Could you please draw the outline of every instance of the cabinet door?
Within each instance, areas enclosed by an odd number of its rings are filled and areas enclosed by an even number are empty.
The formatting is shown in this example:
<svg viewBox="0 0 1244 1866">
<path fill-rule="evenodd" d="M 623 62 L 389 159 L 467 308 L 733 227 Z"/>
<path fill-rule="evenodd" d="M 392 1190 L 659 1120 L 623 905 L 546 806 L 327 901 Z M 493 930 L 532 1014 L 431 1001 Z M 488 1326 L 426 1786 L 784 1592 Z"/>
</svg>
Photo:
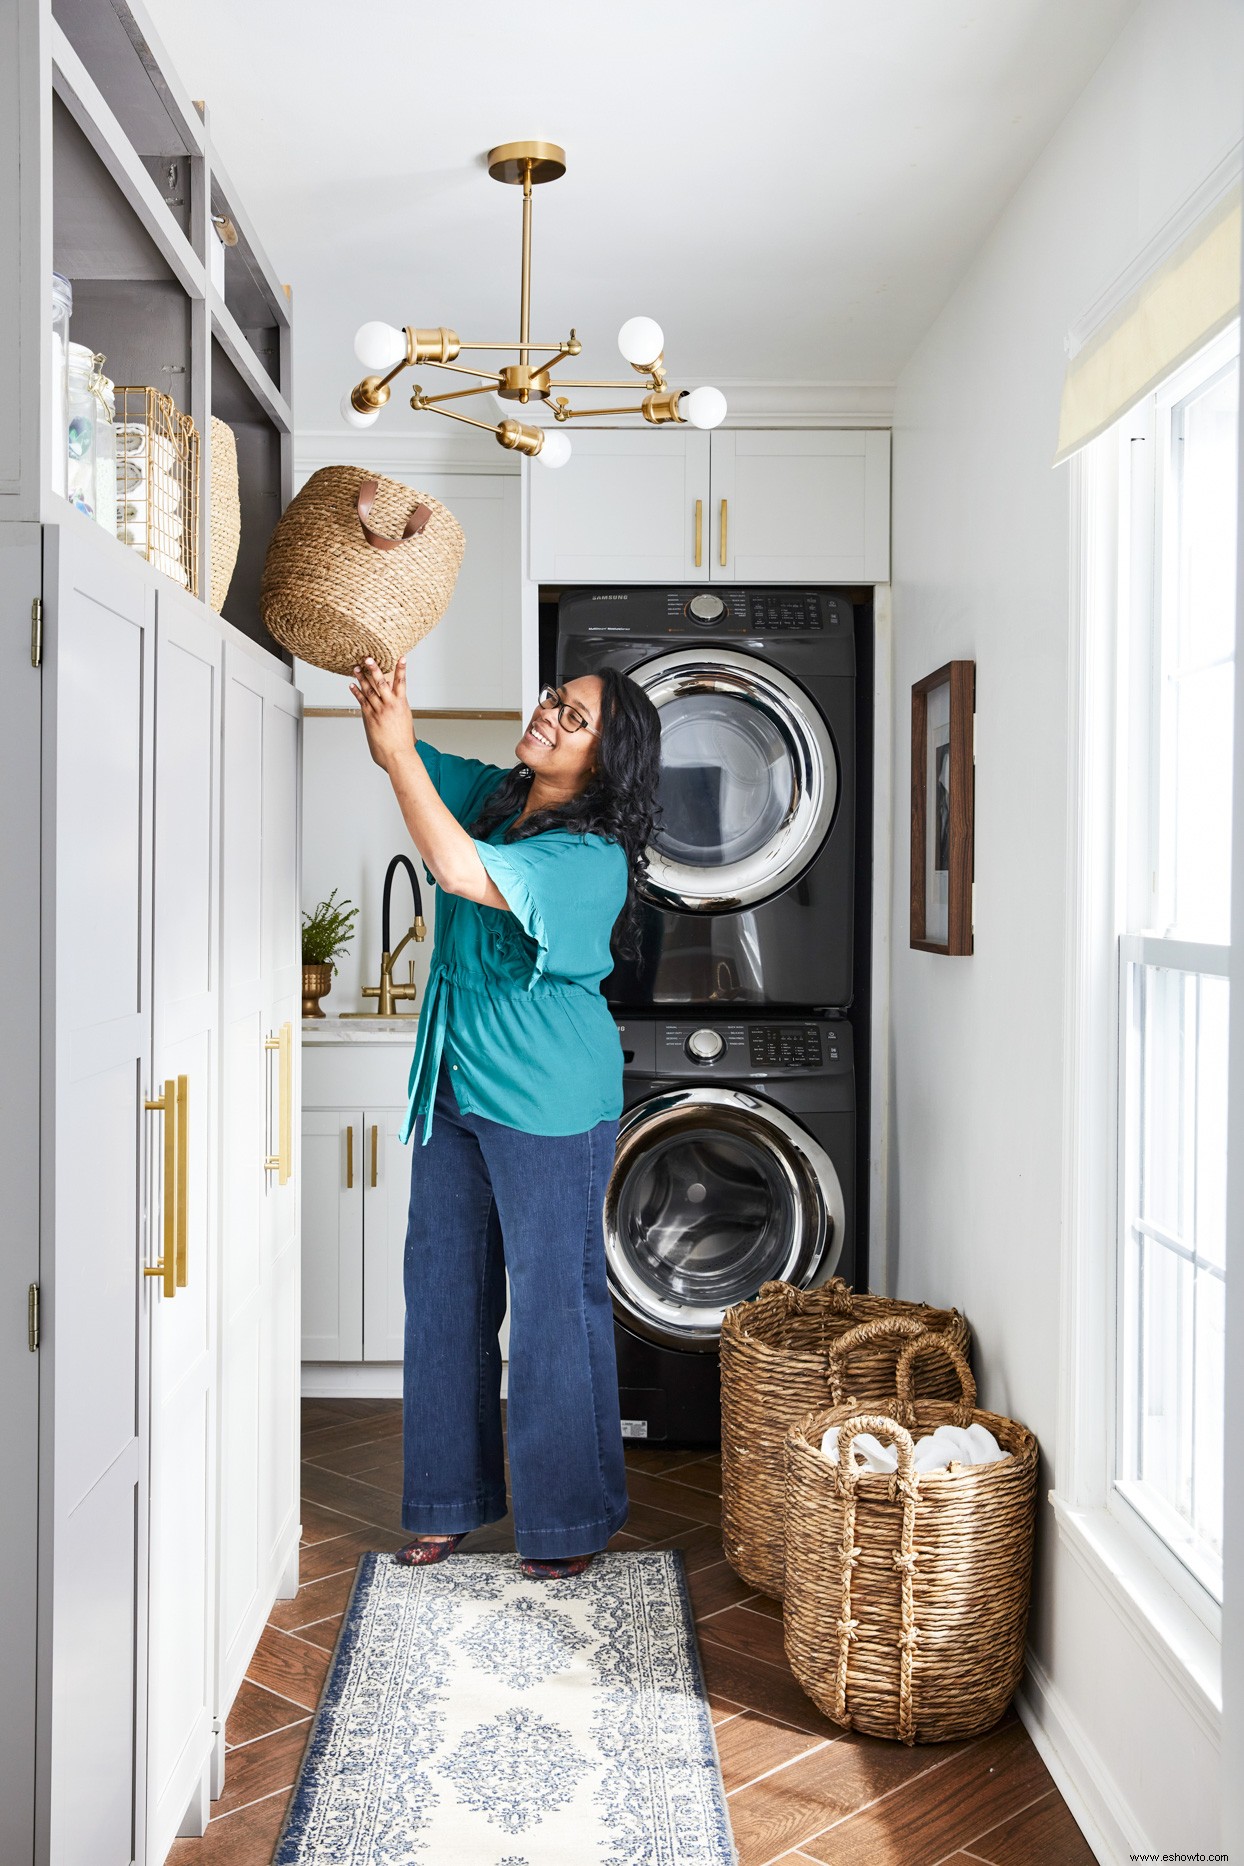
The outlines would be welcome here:
<svg viewBox="0 0 1244 1866">
<path fill-rule="evenodd" d="M 155 737 L 152 1070 L 156 1085 L 177 1084 L 176 1105 L 151 1118 L 161 1130 L 173 1123 L 176 1146 L 177 1287 L 171 1296 L 152 1278 L 150 1332 L 150 1511 L 148 1837 L 151 1857 L 162 1860 L 203 1777 L 212 1748 L 216 1517 L 215 1504 L 218 1039 L 219 757 L 222 649 L 221 632 L 188 597 L 161 590 L 157 600 Z"/>
<path fill-rule="evenodd" d="M 398 1136 L 405 1110 L 366 1111 L 365 1146 L 363 1257 L 363 1359 L 371 1361 L 401 1361 L 403 1357 L 404 1316 L 403 1263 L 411 1180 L 411 1148 L 402 1144 Z"/>
<path fill-rule="evenodd" d="M 363 1355 L 363 1244 L 364 1118 L 361 1111 L 305 1112 L 302 1124 L 302 1255 L 301 1259 L 302 1359 L 309 1361 L 359 1361 Z"/>
<path fill-rule="evenodd" d="M 43 795 L 43 1185 L 41 1236 L 44 1344 L 41 1350 L 41 1700 L 46 1707 L 38 1856 L 65 1866 L 124 1866 L 147 1857 L 145 1823 L 148 1401 L 146 1338 L 163 1300 L 144 1270 L 146 1138 L 159 1120 L 142 1107 L 152 1087 L 150 978 L 152 722 L 155 617 L 151 584 L 89 520 L 44 533 Z"/>
<path fill-rule="evenodd" d="M 714 579 L 739 583 L 776 581 L 870 583 L 889 580 L 889 487 L 890 437 L 886 431 L 728 430 L 712 433 L 711 575 Z"/>
<path fill-rule="evenodd" d="M 571 461 L 554 472 L 527 461 L 529 578 L 540 583 L 680 581 L 709 573 L 709 435 L 686 428 L 643 431 L 574 430 Z M 696 560 L 697 501 L 701 520 L 701 563 Z"/>
<path fill-rule="evenodd" d="M 439 624 L 412 650 L 408 663 L 408 694 L 412 708 L 423 711 L 514 710 L 521 706 L 520 629 L 521 568 L 519 519 L 520 482 L 518 473 L 434 474 L 416 470 L 399 476 L 443 503 L 461 523 L 467 544 L 451 602 Z M 309 706 L 354 708 L 347 679 L 299 662 L 296 667 L 298 683 Z"/>
</svg>

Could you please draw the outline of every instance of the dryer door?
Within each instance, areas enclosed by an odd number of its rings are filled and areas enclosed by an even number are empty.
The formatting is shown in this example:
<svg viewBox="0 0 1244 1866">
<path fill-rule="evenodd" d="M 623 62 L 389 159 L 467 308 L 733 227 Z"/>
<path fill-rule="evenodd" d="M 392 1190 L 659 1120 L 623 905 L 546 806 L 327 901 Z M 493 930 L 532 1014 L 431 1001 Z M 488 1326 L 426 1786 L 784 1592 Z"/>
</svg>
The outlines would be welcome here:
<svg viewBox="0 0 1244 1866">
<path fill-rule="evenodd" d="M 629 670 L 660 711 L 662 727 L 661 819 L 648 852 L 650 866 L 643 893 L 659 906 L 697 912 L 731 911 L 768 899 L 793 883 L 820 850 L 832 822 L 838 791 L 838 765 L 828 729 L 815 703 L 790 675 L 745 653 L 705 646 L 672 651 Z"/>
<path fill-rule="evenodd" d="M 705 1086 L 671 1090 L 638 1104 L 623 1117 L 604 1213 L 608 1276 L 616 1312 L 626 1325 L 657 1343 L 687 1349 L 711 1350 L 716 1346 L 725 1309 L 754 1296 L 765 1281 L 782 1278 L 802 1287 L 831 1275 L 843 1250 L 845 1213 L 841 1185 L 829 1155 L 800 1124 L 776 1104 L 745 1091 Z"/>
</svg>

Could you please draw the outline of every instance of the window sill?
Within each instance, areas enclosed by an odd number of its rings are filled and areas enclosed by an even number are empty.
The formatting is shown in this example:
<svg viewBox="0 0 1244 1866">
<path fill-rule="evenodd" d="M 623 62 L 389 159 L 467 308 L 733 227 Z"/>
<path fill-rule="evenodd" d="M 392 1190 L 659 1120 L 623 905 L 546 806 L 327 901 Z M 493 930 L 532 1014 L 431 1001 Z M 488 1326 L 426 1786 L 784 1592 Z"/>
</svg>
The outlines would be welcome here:
<svg viewBox="0 0 1244 1866">
<path fill-rule="evenodd" d="M 1221 1741 L 1222 1671 L 1220 1642 L 1142 1553 L 1124 1528 L 1104 1509 L 1076 1509 L 1052 1490 L 1049 1494 L 1061 1540 L 1131 1629 L 1172 1688 L 1216 1745 Z"/>
</svg>

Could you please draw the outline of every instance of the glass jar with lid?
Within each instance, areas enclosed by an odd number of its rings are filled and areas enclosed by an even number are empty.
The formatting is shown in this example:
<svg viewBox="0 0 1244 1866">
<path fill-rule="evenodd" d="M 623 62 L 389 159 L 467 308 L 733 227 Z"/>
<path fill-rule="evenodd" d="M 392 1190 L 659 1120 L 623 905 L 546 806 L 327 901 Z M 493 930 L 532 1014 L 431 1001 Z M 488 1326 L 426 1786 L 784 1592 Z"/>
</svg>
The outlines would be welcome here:
<svg viewBox="0 0 1244 1866">
<path fill-rule="evenodd" d="M 114 384 L 102 371 L 103 358 L 98 356 L 92 384 L 98 407 L 95 439 L 96 455 L 96 492 L 95 515 L 98 522 L 114 537 L 118 533 L 118 489 L 117 440 L 115 426 L 115 397 Z"/>
<path fill-rule="evenodd" d="M 71 503 L 90 517 L 95 517 L 97 495 L 96 474 L 97 432 L 102 410 L 92 384 L 96 366 L 94 353 L 85 345 L 71 342 L 68 346 L 68 373 L 66 406 L 67 460 L 67 478 L 66 495 Z"/>
<path fill-rule="evenodd" d="M 53 490 L 65 497 L 67 490 L 67 457 L 66 453 L 69 328 L 73 301 L 72 283 L 62 275 L 53 272 L 52 281 L 51 353 L 52 439 L 51 480 Z"/>
</svg>

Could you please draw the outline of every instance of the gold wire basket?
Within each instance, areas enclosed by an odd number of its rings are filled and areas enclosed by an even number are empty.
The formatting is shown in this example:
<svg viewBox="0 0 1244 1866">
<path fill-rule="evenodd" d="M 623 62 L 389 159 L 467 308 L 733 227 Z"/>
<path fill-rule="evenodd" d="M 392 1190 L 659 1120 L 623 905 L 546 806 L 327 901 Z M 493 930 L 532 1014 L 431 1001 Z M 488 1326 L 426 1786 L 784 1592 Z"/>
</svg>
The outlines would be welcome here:
<svg viewBox="0 0 1244 1866">
<path fill-rule="evenodd" d="M 194 595 L 199 595 L 199 521 L 200 437 L 193 419 L 179 411 L 170 396 L 149 386 L 117 386 L 115 391 L 117 456 L 117 537 Z"/>
</svg>

